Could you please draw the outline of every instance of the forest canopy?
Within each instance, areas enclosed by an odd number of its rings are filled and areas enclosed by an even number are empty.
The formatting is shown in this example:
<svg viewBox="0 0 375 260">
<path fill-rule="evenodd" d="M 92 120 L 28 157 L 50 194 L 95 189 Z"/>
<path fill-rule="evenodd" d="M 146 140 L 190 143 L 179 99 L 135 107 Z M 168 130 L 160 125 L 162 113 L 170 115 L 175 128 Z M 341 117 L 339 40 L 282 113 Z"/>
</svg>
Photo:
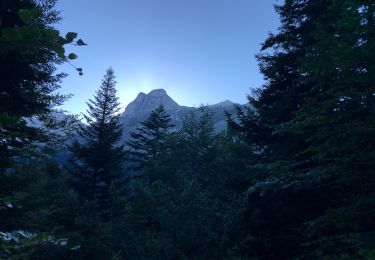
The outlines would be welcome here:
<svg viewBox="0 0 375 260">
<path fill-rule="evenodd" d="M 375 3 L 370 0 L 286 0 L 275 7 L 280 19 L 280 28 L 264 40 L 257 58 L 265 83 L 248 95 L 248 104 L 235 106 L 235 114 L 227 113 L 225 131 L 215 131 L 212 111 L 206 106 L 185 115 L 179 128 L 173 124 L 172 117 L 162 104 L 147 114 L 144 120 L 130 135 L 130 140 L 124 142 L 115 70 L 108 67 L 93 98 L 87 101 L 87 110 L 81 123 L 74 115 L 66 115 L 63 120 L 55 119 L 60 107 L 69 97 L 58 92 L 65 74 L 57 72 L 57 66 L 69 62 L 80 76 L 83 69 L 75 67 L 74 61 L 78 56 L 65 50 L 66 45 L 82 46 L 87 44 L 74 31 L 63 35 L 54 26 L 60 19 L 53 0 L 2 0 L 0 7 L 0 259 L 375 259 Z M 66 161 L 58 157 L 62 152 L 67 156 Z"/>
</svg>

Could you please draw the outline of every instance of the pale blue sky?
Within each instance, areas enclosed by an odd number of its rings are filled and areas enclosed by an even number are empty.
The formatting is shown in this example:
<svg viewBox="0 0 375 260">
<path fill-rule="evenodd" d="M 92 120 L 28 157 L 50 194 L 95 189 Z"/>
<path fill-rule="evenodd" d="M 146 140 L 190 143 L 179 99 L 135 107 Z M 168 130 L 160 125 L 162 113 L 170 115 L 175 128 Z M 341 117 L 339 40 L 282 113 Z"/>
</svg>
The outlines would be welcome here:
<svg viewBox="0 0 375 260">
<path fill-rule="evenodd" d="M 104 1 L 82 0 L 59 0 L 57 6 L 63 19 L 57 27 L 64 33 L 71 31 L 78 32 L 80 38 L 87 42 L 89 46 L 69 48 L 80 57 L 72 64 L 83 68 L 84 76 L 80 77 L 70 65 L 64 65 L 61 69 L 70 74 L 62 83 L 62 92 L 75 94 L 73 98 L 64 105 L 64 109 L 76 113 L 83 112 L 86 108 L 85 102 L 95 94 L 107 67 L 112 66 L 117 76 L 117 87 L 121 103 L 123 107 L 133 100 L 140 91 L 147 93 L 152 89 L 164 88 L 170 96 L 180 104 L 190 106 L 204 104 L 213 104 L 227 99 L 244 104 L 250 89 L 260 86 L 263 81 L 254 56 L 259 52 L 261 43 L 265 40 L 269 31 L 275 31 L 279 23 L 272 4 L 279 3 L 275 0 L 108 0 Z"/>
</svg>

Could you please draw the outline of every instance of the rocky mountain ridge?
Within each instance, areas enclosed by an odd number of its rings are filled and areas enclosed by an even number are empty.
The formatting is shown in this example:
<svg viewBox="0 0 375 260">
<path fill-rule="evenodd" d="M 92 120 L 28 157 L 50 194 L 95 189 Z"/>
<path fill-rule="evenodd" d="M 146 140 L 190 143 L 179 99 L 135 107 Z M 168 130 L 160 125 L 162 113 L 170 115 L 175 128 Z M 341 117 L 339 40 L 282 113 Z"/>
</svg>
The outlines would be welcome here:
<svg viewBox="0 0 375 260">
<path fill-rule="evenodd" d="M 193 107 L 181 106 L 169 96 L 164 89 L 156 89 L 146 94 L 142 92 L 138 94 L 135 100 L 129 103 L 120 117 L 120 121 L 124 128 L 124 138 L 125 140 L 129 138 L 129 133 L 137 128 L 141 122 L 145 120 L 151 111 L 158 107 L 160 104 L 164 105 L 165 110 L 171 117 L 176 129 L 180 127 L 184 116 L 191 111 L 198 111 L 198 107 Z M 225 112 L 234 113 L 234 103 L 228 100 L 216 104 L 208 105 L 209 110 L 213 113 L 213 118 L 215 129 L 215 131 L 219 132 L 225 129 L 226 125 L 225 118 Z"/>
</svg>

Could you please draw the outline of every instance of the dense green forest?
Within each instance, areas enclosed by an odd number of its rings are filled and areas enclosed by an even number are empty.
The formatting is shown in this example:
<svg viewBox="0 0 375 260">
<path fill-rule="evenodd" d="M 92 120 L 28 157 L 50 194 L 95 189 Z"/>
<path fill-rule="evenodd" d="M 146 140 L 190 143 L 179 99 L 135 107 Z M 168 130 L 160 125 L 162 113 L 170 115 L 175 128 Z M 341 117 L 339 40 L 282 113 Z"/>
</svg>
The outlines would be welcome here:
<svg viewBox="0 0 375 260">
<path fill-rule="evenodd" d="M 212 115 L 206 107 L 200 108 L 199 113 L 186 114 L 181 129 L 173 131 L 170 117 L 161 105 L 131 134 L 132 140 L 121 144 L 121 125 L 119 121 L 119 101 L 116 95 L 116 80 L 113 68 L 107 70 L 93 99 L 88 101 L 84 124 L 77 124 L 75 115 L 58 122 L 53 116 L 68 97 L 57 93 L 66 74 L 56 72 L 57 66 L 67 62 L 73 65 L 77 55 L 65 52 L 65 45 L 76 45 L 78 50 L 85 42 L 72 32 L 63 36 L 53 25 L 61 19 L 54 8 L 55 0 L 0 0 L 0 259 L 375 259 L 375 2 L 371 0 L 286 0 L 276 7 L 281 23 L 280 29 L 265 40 L 257 58 L 266 83 L 248 95 L 249 106 L 238 106 L 236 115 L 227 114 L 227 130 L 219 134 L 214 131 Z M 55 155 L 67 145 L 69 160 L 62 165 Z M 37 119 L 43 126 L 30 123 L 30 119 Z M 66 142 L 76 133 L 75 142 Z M 81 76 L 84 72 L 81 68 L 75 68 Z"/>
</svg>

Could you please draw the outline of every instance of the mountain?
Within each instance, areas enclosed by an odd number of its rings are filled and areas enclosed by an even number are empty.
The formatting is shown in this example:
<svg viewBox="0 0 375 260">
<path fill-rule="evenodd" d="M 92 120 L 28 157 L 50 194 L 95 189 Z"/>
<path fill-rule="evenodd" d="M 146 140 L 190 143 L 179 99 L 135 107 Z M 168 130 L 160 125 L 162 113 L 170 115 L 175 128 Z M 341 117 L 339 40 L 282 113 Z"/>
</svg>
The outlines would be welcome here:
<svg viewBox="0 0 375 260">
<path fill-rule="evenodd" d="M 138 117 L 147 114 L 157 107 L 159 104 L 163 104 L 166 110 L 174 110 L 179 109 L 180 106 L 171 98 L 169 97 L 164 89 L 156 89 L 147 94 L 142 92 L 138 94 L 135 100 L 128 104 L 123 115 L 125 117 L 133 116 Z"/>
<path fill-rule="evenodd" d="M 123 140 L 128 140 L 130 136 L 129 132 L 136 130 L 136 128 L 140 126 L 140 123 L 146 119 L 152 110 L 156 108 L 161 104 L 163 104 L 166 111 L 171 117 L 176 130 L 181 127 L 184 116 L 191 111 L 198 113 L 198 107 L 193 107 L 181 106 L 168 95 L 164 89 L 156 89 L 146 94 L 142 92 L 137 95 L 136 99 L 129 103 L 122 114 L 119 119 L 123 126 Z M 215 131 L 218 132 L 225 130 L 226 126 L 225 115 L 225 111 L 231 114 L 235 114 L 235 103 L 228 100 L 215 104 L 207 106 L 212 113 Z M 43 123 L 36 119 L 28 119 L 27 121 L 29 125 L 37 127 L 43 127 Z M 53 115 L 56 120 L 62 120 L 68 118 L 66 114 L 62 113 L 54 113 Z M 75 124 L 85 124 L 80 121 Z"/>
<path fill-rule="evenodd" d="M 181 106 L 168 95 L 164 89 L 156 89 L 146 94 L 142 92 L 139 93 L 135 100 L 128 104 L 120 118 L 120 121 L 124 128 L 124 140 L 128 140 L 130 132 L 135 130 L 140 124 L 140 122 L 144 121 L 152 110 L 156 108 L 161 104 L 163 104 L 166 111 L 171 117 L 176 129 L 178 129 L 181 125 L 184 115 L 191 111 L 198 111 L 198 108 L 194 107 Z M 224 112 L 235 113 L 234 103 L 228 100 L 222 102 L 207 106 L 213 114 L 213 119 L 215 126 L 215 131 L 219 132 L 225 129 L 226 125 Z"/>
<path fill-rule="evenodd" d="M 139 127 L 141 122 L 147 118 L 150 112 L 156 108 L 161 104 L 163 104 L 167 113 L 171 116 L 172 122 L 175 126 L 175 131 L 181 127 L 182 121 L 184 116 L 191 111 L 198 112 L 198 107 L 193 107 L 181 106 L 170 97 L 168 95 L 164 89 L 156 89 L 146 94 L 141 92 L 137 96 L 135 100 L 128 104 L 124 111 L 121 115 L 119 119 L 123 126 L 123 141 L 129 140 L 130 136 L 130 132 L 135 131 L 137 127 Z M 208 106 L 209 110 L 212 112 L 215 131 L 218 132 L 226 130 L 225 111 L 231 114 L 235 114 L 235 103 L 228 100 Z M 57 153 L 56 157 L 58 161 L 64 164 L 69 157 L 68 149 L 63 149 Z M 33 120 L 30 119 L 28 123 L 36 127 L 42 127 L 42 123 L 35 119 Z M 67 115 L 60 113 L 53 114 L 57 120 L 65 119 Z M 69 143 L 73 140 L 82 141 L 78 135 L 66 142 Z M 79 122 L 80 125 L 85 123 Z"/>
</svg>

